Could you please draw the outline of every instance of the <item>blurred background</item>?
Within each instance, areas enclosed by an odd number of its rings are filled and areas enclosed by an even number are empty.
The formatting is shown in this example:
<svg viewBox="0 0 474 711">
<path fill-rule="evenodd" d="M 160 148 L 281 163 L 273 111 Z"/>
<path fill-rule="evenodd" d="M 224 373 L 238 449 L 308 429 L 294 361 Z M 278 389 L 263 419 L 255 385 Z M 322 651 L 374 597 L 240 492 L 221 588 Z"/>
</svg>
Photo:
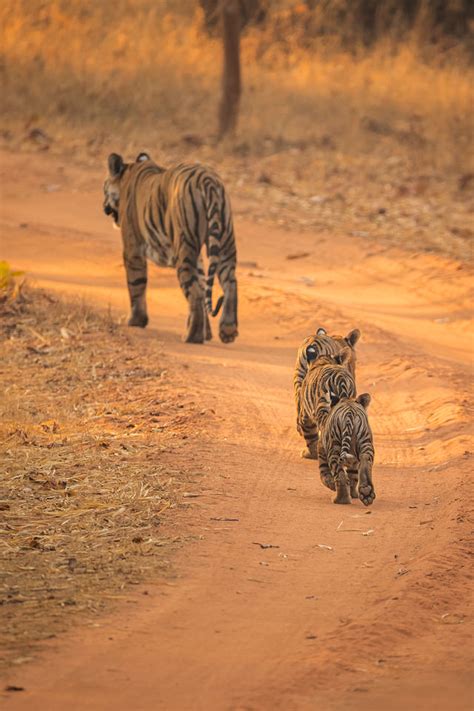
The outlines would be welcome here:
<svg viewBox="0 0 474 711">
<path fill-rule="evenodd" d="M 1 142 L 14 149 L 60 152 L 90 163 L 104 162 L 110 149 L 132 157 L 138 150 L 149 149 L 156 161 L 200 160 L 217 166 L 233 193 L 245 197 L 256 220 L 271 216 L 280 224 L 321 231 L 335 228 L 379 235 L 389 241 L 404 241 L 467 258 L 472 237 L 470 203 L 474 182 L 472 132 L 474 3 L 467 0 L 224 0 L 101 0 L 3 0 L 0 11 L 3 34 L 0 65 L 3 87 Z M 223 7 L 231 8 L 240 39 L 241 95 L 235 130 L 222 130 Z"/>
</svg>

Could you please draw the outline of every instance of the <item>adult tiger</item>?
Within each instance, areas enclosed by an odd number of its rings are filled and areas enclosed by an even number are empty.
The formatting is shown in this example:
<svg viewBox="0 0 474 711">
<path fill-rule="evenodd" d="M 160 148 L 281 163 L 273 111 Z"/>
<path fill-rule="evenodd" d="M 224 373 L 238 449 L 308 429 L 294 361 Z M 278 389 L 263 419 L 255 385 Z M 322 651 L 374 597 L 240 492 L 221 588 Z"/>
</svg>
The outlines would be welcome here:
<svg viewBox="0 0 474 711">
<path fill-rule="evenodd" d="M 367 506 L 371 505 L 376 497 L 372 476 L 372 469 L 375 455 L 372 433 L 366 412 L 371 400 L 369 393 L 365 393 L 356 398 L 331 398 L 331 408 L 323 426 L 318 446 L 320 476 L 323 483 L 329 488 L 336 491 L 335 504 L 351 504 L 351 499 L 358 498 Z"/>
<path fill-rule="evenodd" d="M 109 174 L 104 184 L 104 213 L 112 216 L 117 226 L 121 227 L 124 261 L 131 306 L 130 326 L 146 327 L 148 320 L 146 301 L 147 271 L 147 258 L 161 266 L 176 267 L 179 283 L 189 305 L 185 342 L 202 343 L 212 337 L 208 315 L 216 316 L 223 304 L 219 328 L 220 339 L 227 344 L 238 336 L 237 308 L 236 251 L 230 202 L 220 178 L 210 169 L 199 164 L 182 164 L 166 169 L 157 165 L 146 153 L 140 153 L 134 163 L 125 163 L 120 155 L 113 153 L 108 158 Z M 224 293 L 213 310 L 212 303 L 212 288 L 216 273 Z M 201 251 L 205 244 L 209 261 L 207 280 L 204 273 Z"/>
<path fill-rule="evenodd" d="M 347 366 L 351 358 L 351 349 L 347 346 L 338 354 L 334 356 L 317 356 L 315 345 L 309 345 L 306 352 L 309 368 L 302 384 L 298 406 L 297 429 L 304 436 L 306 447 L 301 454 L 304 458 L 318 459 L 318 440 L 319 434 L 329 414 L 331 398 L 350 398 L 356 396 L 356 387 L 354 379 Z"/>
</svg>

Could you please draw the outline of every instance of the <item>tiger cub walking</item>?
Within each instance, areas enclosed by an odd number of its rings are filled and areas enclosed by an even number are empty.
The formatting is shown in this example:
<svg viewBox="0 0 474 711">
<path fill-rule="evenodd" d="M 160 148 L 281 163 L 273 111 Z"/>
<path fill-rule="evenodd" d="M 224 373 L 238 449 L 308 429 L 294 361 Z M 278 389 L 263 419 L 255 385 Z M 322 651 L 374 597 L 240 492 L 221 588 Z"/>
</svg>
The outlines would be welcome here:
<svg viewBox="0 0 474 711">
<path fill-rule="evenodd" d="M 208 315 L 216 316 L 223 304 L 219 327 L 219 337 L 225 343 L 231 343 L 238 336 L 237 309 L 236 250 L 230 201 L 220 178 L 213 170 L 199 164 L 182 164 L 166 169 L 158 165 L 145 153 L 140 153 L 133 163 L 125 163 L 120 155 L 113 153 L 108 158 L 109 174 L 104 184 L 104 212 L 112 217 L 122 233 L 123 251 L 131 308 L 130 326 L 146 327 L 148 320 L 146 301 L 147 273 L 147 258 L 158 265 L 176 268 L 178 279 L 189 308 L 185 342 L 202 343 L 212 337 Z M 213 282 L 217 275 L 224 294 L 213 309 L 212 298 Z M 204 245 L 209 259 L 207 278 L 204 272 L 201 254 Z"/>
<path fill-rule="evenodd" d="M 354 378 L 347 368 L 351 358 L 351 350 L 347 347 L 335 356 L 326 356 L 318 357 L 317 350 L 314 345 L 309 345 L 306 350 L 306 356 L 309 366 L 307 373 L 302 384 L 298 403 L 297 426 L 299 433 L 303 435 L 307 446 L 302 453 L 302 457 L 318 459 L 318 435 L 329 413 L 331 398 L 337 397 L 338 399 L 356 397 L 356 387 Z"/>
<path fill-rule="evenodd" d="M 318 448 L 320 475 L 322 482 L 329 488 L 336 491 L 335 504 L 350 504 L 352 499 L 359 498 L 365 506 L 371 505 L 376 497 L 372 479 L 372 470 L 374 459 L 374 451 L 373 438 L 367 415 L 367 409 L 371 400 L 370 394 L 365 393 L 356 398 L 332 398 L 332 406 L 323 426 Z"/>
<path fill-rule="evenodd" d="M 334 356 L 341 353 L 344 348 L 349 348 L 350 357 L 346 364 L 347 368 L 353 377 L 355 377 L 356 354 L 355 346 L 360 337 L 360 331 L 357 329 L 350 331 L 346 337 L 335 335 L 329 336 L 324 328 L 320 327 L 315 334 L 304 339 L 298 350 L 294 371 L 294 375 L 293 379 L 295 400 L 297 409 L 297 429 L 302 434 L 298 422 L 301 397 L 300 397 L 302 385 L 309 368 L 310 360 L 324 356 Z M 317 449 L 316 445 L 317 437 L 317 432 L 312 448 L 303 451 L 302 456 L 311 459 L 317 459 Z M 307 358 L 309 353 L 310 359 Z"/>
</svg>

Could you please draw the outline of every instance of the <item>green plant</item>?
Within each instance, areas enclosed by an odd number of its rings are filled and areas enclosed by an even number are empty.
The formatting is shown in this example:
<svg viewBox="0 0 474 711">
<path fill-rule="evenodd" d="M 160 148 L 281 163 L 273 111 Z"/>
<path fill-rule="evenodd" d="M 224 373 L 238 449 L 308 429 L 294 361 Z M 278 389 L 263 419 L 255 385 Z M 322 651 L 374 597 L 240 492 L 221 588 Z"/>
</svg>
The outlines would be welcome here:
<svg viewBox="0 0 474 711">
<path fill-rule="evenodd" d="M 0 261 L 0 298 L 4 299 L 9 297 L 15 299 L 20 293 L 22 282 L 18 281 L 17 277 L 21 276 L 25 273 L 22 271 L 13 271 L 7 261 Z"/>
</svg>

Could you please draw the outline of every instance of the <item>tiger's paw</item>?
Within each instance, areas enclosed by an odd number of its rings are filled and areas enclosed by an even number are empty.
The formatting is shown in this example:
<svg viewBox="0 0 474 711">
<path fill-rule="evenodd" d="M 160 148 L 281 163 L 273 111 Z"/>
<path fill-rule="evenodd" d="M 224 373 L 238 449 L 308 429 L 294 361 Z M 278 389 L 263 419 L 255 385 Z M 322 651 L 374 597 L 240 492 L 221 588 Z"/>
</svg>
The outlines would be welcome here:
<svg viewBox="0 0 474 711">
<path fill-rule="evenodd" d="M 333 498 L 333 503 L 336 504 L 345 505 L 349 505 L 351 504 L 351 500 L 349 496 L 338 493 L 334 499 Z"/>
<path fill-rule="evenodd" d="M 187 331 L 183 340 L 187 343 L 192 343 L 201 344 L 205 341 L 207 333 L 206 314 L 205 314 L 203 302 L 197 301 L 192 303 L 189 315 L 187 321 Z"/>
<path fill-rule="evenodd" d="M 301 452 L 301 457 L 307 459 L 318 460 L 318 456 L 316 452 L 311 451 L 308 447 L 305 447 Z"/>
<path fill-rule="evenodd" d="M 366 507 L 372 504 L 376 497 L 375 491 L 373 487 L 369 482 L 364 486 L 359 486 L 359 490 L 358 497 Z"/>
<path fill-rule="evenodd" d="M 236 325 L 220 325 L 219 331 L 219 335 L 220 339 L 223 343 L 230 343 L 234 341 L 238 335 L 238 331 Z"/>
<path fill-rule="evenodd" d="M 184 340 L 185 343 L 190 343 L 203 344 L 204 342 L 204 336 L 201 334 L 192 333 L 188 333 L 183 340 Z"/>
<path fill-rule="evenodd" d="M 136 327 L 145 328 L 147 325 L 149 320 L 146 313 L 136 313 L 132 314 L 128 321 L 128 327 Z"/>
<path fill-rule="evenodd" d="M 358 486 L 357 482 L 350 481 L 350 495 L 352 499 L 356 499 L 359 497 L 358 490 Z"/>
<path fill-rule="evenodd" d="M 321 481 L 323 485 L 333 491 L 336 491 L 336 486 L 333 477 L 329 474 L 325 475 L 321 475 Z"/>
</svg>

